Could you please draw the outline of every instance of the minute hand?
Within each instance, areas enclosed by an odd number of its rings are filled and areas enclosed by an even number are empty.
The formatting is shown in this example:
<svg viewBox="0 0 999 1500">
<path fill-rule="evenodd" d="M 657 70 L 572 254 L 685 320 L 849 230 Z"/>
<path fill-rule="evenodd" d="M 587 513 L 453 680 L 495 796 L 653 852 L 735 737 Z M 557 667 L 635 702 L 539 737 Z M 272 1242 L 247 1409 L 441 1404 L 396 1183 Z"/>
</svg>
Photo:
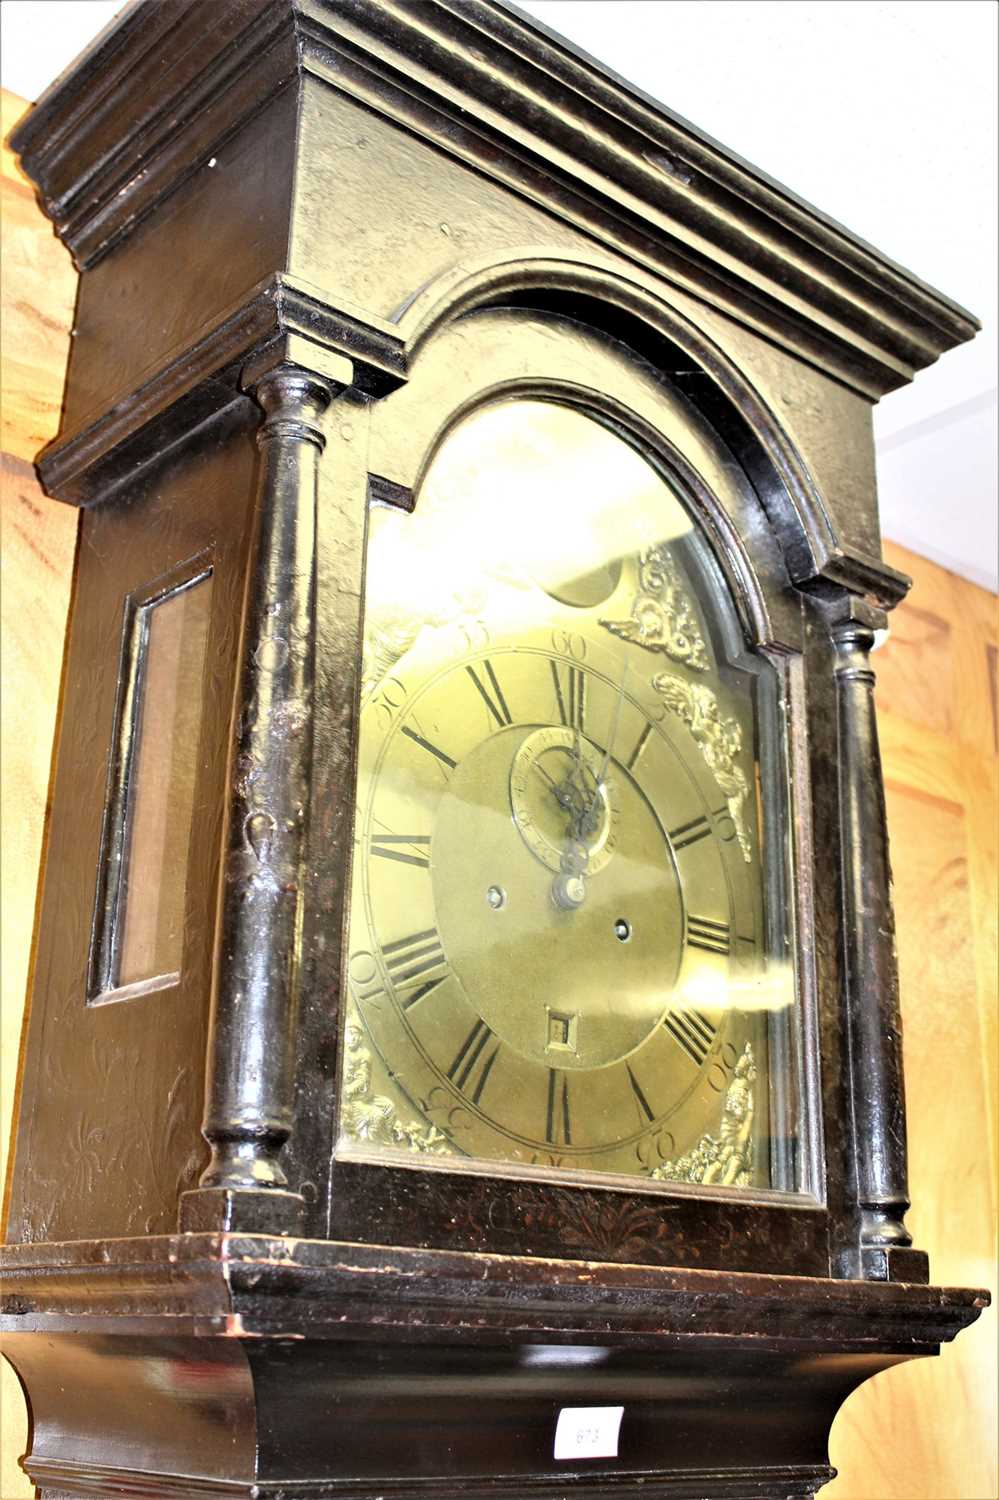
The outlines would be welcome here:
<svg viewBox="0 0 999 1500">
<path fill-rule="evenodd" d="M 625 659 L 611 727 L 611 733 L 605 750 L 588 812 L 588 822 L 593 820 L 601 793 L 606 783 L 607 772 L 615 745 L 619 727 L 629 665 L 627 659 Z"/>
</svg>

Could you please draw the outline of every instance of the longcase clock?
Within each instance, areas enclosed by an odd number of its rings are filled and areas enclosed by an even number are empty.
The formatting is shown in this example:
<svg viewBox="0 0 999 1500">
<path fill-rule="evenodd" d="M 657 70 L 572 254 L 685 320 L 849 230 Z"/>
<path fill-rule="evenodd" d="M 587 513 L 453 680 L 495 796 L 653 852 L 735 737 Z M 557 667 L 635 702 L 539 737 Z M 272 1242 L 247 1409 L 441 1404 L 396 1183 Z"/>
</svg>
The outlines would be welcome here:
<svg viewBox="0 0 999 1500">
<path fill-rule="evenodd" d="M 871 405 L 976 329 L 969 314 L 508 6 L 483 0 L 148 0 L 130 6 L 32 111 L 13 142 L 82 273 L 62 431 L 38 465 L 49 494 L 83 510 L 5 1267 L 6 1348 L 33 1406 L 28 1473 L 46 1496 L 423 1497 L 809 1497 L 831 1476 L 824 1444 L 836 1408 L 861 1380 L 948 1341 L 984 1307 L 983 1293 L 936 1288 L 907 1230 L 905 1112 L 887 844 L 869 653 L 908 581 L 882 560 L 873 469 Z"/>
</svg>

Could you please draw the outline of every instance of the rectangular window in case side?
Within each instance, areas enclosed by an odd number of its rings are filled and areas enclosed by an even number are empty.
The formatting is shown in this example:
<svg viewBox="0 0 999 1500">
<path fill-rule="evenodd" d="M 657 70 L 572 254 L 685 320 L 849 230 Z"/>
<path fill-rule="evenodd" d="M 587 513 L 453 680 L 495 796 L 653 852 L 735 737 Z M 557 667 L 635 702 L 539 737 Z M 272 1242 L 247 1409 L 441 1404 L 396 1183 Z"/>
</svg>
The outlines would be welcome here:
<svg viewBox="0 0 999 1500">
<path fill-rule="evenodd" d="M 95 916 L 89 995 L 91 1005 L 124 999 L 175 983 L 182 967 L 187 859 L 199 759 L 204 667 L 211 602 L 212 568 L 190 564 L 129 597 L 126 607 L 118 703 L 112 747 Z"/>
</svg>

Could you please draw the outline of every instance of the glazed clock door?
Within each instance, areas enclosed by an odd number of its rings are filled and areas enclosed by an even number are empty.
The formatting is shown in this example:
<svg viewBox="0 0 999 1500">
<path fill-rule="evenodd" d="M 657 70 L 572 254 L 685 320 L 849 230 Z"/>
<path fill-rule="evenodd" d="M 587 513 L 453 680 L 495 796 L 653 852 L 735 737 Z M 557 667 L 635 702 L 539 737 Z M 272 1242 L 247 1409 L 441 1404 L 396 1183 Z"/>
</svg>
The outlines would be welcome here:
<svg viewBox="0 0 999 1500">
<path fill-rule="evenodd" d="M 452 429 L 431 464 L 411 514 L 376 504 L 370 514 L 361 719 L 338 1157 L 368 1162 L 673 1191 L 677 1184 L 761 1193 L 795 1188 L 794 974 L 785 883 L 779 691 L 771 663 L 746 648 L 727 586 L 681 480 L 593 414 L 561 400 L 518 397 L 484 403 Z"/>
</svg>

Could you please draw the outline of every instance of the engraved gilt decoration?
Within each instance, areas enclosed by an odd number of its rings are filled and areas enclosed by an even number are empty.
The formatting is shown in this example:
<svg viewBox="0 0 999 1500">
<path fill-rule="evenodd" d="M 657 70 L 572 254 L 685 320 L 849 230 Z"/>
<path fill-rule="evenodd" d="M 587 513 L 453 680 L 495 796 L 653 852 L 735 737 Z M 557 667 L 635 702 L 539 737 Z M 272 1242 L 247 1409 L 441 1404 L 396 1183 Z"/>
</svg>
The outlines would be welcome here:
<svg viewBox="0 0 999 1500">
<path fill-rule="evenodd" d="M 751 863 L 750 843 L 743 816 L 743 808 L 748 792 L 747 777 L 734 760 L 742 749 L 742 732 L 736 718 L 722 716 L 715 693 L 703 683 L 690 684 L 671 674 L 661 673 L 653 677 L 651 686 L 661 695 L 669 709 L 687 726 L 726 801 L 745 862 Z"/>
<path fill-rule="evenodd" d="M 454 1154 L 448 1137 L 435 1126 L 424 1121 L 405 1122 L 398 1117 L 396 1106 L 387 1096 L 374 1094 L 372 1084 L 373 1062 L 361 1029 L 355 1022 L 348 1022 L 346 1029 L 346 1045 L 343 1080 L 342 1128 L 349 1139 L 360 1143 L 435 1155 Z"/>
<path fill-rule="evenodd" d="M 697 670 L 707 670 L 709 664 L 704 640 L 693 609 L 685 593 L 679 571 L 666 544 L 661 543 L 642 550 L 639 557 L 640 589 L 633 602 L 631 618 L 618 621 L 601 619 L 599 623 L 615 635 L 646 650 L 663 653 L 675 661 Z"/>
<path fill-rule="evenodd" d="M 757 1074 L 751 1046 L 748 1042 L 736 1065 L 734 1076 L 726 1094 L 718 1137 L 704 1134 L 693 1149 L 678 1159 L 665 1162 L 649 1174 L 654 1180 L 741 1187 L 750 1186 L 753 1160 L 752 1126 L 754 1109 L 753 1087 Z"/>
</svg>

